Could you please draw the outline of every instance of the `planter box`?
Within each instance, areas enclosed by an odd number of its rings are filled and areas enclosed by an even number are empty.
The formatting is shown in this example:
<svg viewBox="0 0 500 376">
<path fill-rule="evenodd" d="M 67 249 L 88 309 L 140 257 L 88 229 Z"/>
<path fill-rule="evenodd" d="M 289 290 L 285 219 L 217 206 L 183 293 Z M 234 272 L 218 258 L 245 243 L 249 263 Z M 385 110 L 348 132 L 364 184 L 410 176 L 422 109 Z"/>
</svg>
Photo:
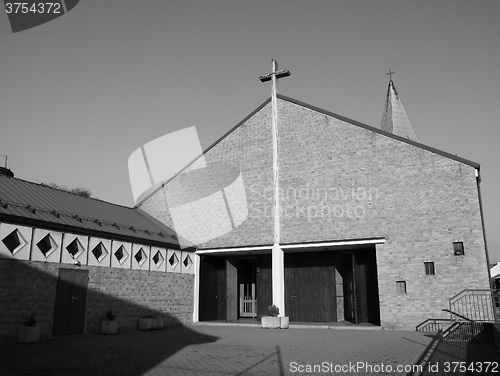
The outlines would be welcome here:
<svg viewBox="0 0 500 376">
<path fill-rule="evenodd" d="M 288 329 L 289 327 L 289 317 L 285 316 L 281 316 L 283 317 L 280 317 L 280 328 L 283 329 Z"/>
<path fill-rule="evenodd" d="M 275 329 L 280 328 L 280 321 L 281 323 L 280 317 L 263 316 L 261 322 L 261 324 L 262 328 Z"/>
<path fill-rule="evenodd" d="M 139 321 L 139 330 L 144 331 L 157 329 L 161 329 L 163 326 L 163 319 L 158 317 L 153 317 L 149 318 L 140 318 Z"/>
<path fill-rule="evenodd" d="M 101 334 L 106 334 L 108 335 L 113 334 L 117 334 L 118 330 L 118 321 L 114 321 L 104 320 L 101 323 Z"/>
<path fill-rule="evenodd" d="M 163 319 L 158 317 L 153 319 L 153 329 L 159 329 L 163 328 Z"/>
<path fill-rule="evenodd" d="M 263 316 L 261 320 L 261 326 L 262 328 L 273 329 L 281 328 L 282 329 L 288 329 L 289 327 L 289 317 L 285 316 L 279 317 Z"/>
<path fill-rule="evenodd" d="M 30 327 L 22 326 L 24 327 L 19 327 L 18 338 L 18 343 L 28 344 L 33 343 L 38 343 L 40 339 L 40 327 L 36 326 L 34 327 Z"/>
</svg>

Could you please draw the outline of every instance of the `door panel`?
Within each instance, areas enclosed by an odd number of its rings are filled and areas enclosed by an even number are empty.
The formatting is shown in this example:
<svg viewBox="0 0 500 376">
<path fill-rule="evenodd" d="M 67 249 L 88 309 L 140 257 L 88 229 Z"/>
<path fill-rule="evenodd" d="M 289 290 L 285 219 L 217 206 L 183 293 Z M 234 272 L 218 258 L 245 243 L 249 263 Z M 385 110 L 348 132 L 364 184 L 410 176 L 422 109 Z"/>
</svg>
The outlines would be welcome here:
<svg viewBox="0 0 500 376">
<path fill-rule="evenodd" d="M 226 274 L 227 272 L 226 287 L 227 291 L 226 298 L 226 302 L 227 310 L 226 319 L 229 321 L 233 321 L 237 320 L 238 316 L 238 293 L 237 289 L 238 289 L 237 275 L 238 271 L 237 269 L 235 260 L 231 259 L 227 259 L 226 264 Z"/>
<path fill-rule="evenodd" d="M 199 289 L 200 293 L 199 300 L 200 304 L 199 309 L 199 321 L 226 320 L 226 282 L 225 259 L 207 256 L 200 260 L 200 285 Z"/>
<path fill-rule="evenodd" d="M 355 251 L 353 255 L 354 263 L 354 269 L 356 277 L 357 313 L 357 323 L 364 322 L 368 322 L 376 325 L 380 325 L 380 315 L 376 258 L 376 254 L 374 250 L 366 251 Z"/>
<path fill-rule="evenodd" d="M 306 252 L 302 253 L 297 253 L 285 254 L 285 293 L 286 315 L 289 316 L 291 321 L 318 322 L 328 322 L 337 320 L 336 311 L 335 261 L 334 255 L 330 252 Z"/>
<path fill-rule="evenodd" d="M 85 316 L 86 298 L 88 278 L 88 270 L 64 269 L 60 269 L 57 283 L 54 315 L 53 336 L 59 335 L 80 334 L 84 332 Z"/>
<path fill-rule="evenodd" d="M 256 287 L 257 309 L 257 315 L 259 318 L 263 316 L 267 316 L 267 307 L 272 304 L 272 258 L 270 254 L 268 255 L 263 255 L 258 258 L 256 272 Z"/>
</svg>

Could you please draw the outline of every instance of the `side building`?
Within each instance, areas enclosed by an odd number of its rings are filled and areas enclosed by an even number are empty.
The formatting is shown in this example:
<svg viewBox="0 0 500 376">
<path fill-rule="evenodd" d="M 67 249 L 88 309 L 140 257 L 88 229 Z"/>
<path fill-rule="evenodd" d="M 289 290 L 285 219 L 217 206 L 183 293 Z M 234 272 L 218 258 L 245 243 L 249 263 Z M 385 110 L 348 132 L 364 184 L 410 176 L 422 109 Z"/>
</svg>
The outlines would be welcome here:
<svg viewBox="0 0 500 376">
<path fill-rule="evenodd" d="M 98 332 L 107 311 L 112 310 L 119 322 L 120 330 L 137 329 L 139 317 L 152 315 L 162 318 L 165 326 L 192 323 L 195 258 L 193 248 L 169 228 L 142 211 L 72 194 L 65 191 L 3 175 L 0 178 L 0 283 L 2 290 L 0 297 L 0 341 L 15 341 L 17 330 L 31 315 L 35 317 L 44 337 Z"/>
</svg>

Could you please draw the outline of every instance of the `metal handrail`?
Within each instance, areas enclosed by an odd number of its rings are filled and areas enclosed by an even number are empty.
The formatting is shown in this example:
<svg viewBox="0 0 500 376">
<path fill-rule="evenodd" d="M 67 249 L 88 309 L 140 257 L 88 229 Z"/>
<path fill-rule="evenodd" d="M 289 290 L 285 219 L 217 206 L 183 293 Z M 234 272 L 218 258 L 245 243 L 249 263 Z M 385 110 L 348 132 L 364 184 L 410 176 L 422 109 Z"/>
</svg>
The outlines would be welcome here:
<svg viewBox="0 0 500 376">
<path fill-rule="evenodd" d="M 431 318 L 429 319 L 428 319 L 416 326 L 416 331 L 429 332 L 438 332 L 442 330 L 442 323 L 445 322 L 452 322 L 454 321 L 450 319 L 440 318 Z M 437 328 L 437 330 L 426 330 L 429 326 L 433 328 L 433 329 Z"/>
<path fill-rule="evenodd" d="M 497 322 L 498 320 L 497 313 L 495 308 L 494 297 L 498 294 L 498 290 L 488 289 L 465 289 L 452 296 L 449 300 L 449 310 L 443 310 L 450 312 L 450 318 L 453 319 L 453 314 L 465 320 L 475 322 L 479 321 L 486 322 Z"/>
<path fill-rule="evenodd" d="M 469 322 L 476 322 L 473 320 L 469 319 L 469 318 L 452 311 L 449 309 L 444 309 L 441 311 L 448 312 L 453 315 L 455 315 Z M 448 320 L 453 321 L 455 321 L 456 320 L 450 319 Z"/>
</svg>

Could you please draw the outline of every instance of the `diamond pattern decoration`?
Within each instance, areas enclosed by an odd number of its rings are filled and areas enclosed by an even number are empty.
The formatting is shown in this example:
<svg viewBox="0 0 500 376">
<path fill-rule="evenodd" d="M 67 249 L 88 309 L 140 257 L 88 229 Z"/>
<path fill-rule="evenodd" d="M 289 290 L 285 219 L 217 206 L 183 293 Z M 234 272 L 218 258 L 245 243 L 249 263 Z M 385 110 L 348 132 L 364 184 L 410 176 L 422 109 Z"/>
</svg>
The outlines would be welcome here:
<svg viewBox="0 0 500 376">
<path fill-rule="evenodd" d="M 70 255 L 71 255 L 74 260 L 78 259 L 78 258 L 85 250 L 78 238 L 75 238 L 66 248 L 66 249 Z"/>
<path fill-rule="evenodd" d="M 191 267 L 193 263 L 191 259 L 190 255 L 187 255 L 184 260 L 183 263 L 183 264 L 186 269 L 190 269 L 190 267 Z"/>
<path fill-rule="evenodd" d="M 101 241 L 94 248 L 91 252 L 99 263 L 108 255 L 108 252 L 106 248 Z"/>
<path fill-rule="evenodd" d="M 5 237 L 2 241 L 6 247 L 11 253 L 13 255 L 14 255 L 22 248 L 27 244 L 26 240 L 23 237 L 20 232 L 16 229 L 15 230 Z"/>
<path fill-rule="evenodd" d="M 135 260 L 137 261 L 140 266 L 142 266 L 147 259 L 147 255 L 146 254 L 142 247 L 136 253 L 134 256 Z"/>
<path fill-rule="evenodd" d="M 120 264 L 124 264 L 122 263 L 128 258 L 128 254 L 123 246 L 121 246 L 115 251 L 114 255 Z"/>
<path fill-rule="evenodd" d="M 175 268 L 178 264 L 179 263 L 179 259 L 175 253 L 173 253 L 169 259 L 168 261 L 171 267 L 175 269 Z"/>
<path fill-rule="evenodd" d="M 48 258 L 52 252 L 54 252 L 57 248 L 57 244 L 54 240 L 50 234 L 48 234 L 44 237 L 36 244 L 39 249 L 46 259 L 47 258 Z"/>
<path fill-rule="evenodd" d="M 158 250 L 154 256 L 153 257 L 153 262 L 155 263 L 156 267 L 160 267 L 163 262 L 164 262 L 164 258 L 159 250 Z"/>
</svg>

